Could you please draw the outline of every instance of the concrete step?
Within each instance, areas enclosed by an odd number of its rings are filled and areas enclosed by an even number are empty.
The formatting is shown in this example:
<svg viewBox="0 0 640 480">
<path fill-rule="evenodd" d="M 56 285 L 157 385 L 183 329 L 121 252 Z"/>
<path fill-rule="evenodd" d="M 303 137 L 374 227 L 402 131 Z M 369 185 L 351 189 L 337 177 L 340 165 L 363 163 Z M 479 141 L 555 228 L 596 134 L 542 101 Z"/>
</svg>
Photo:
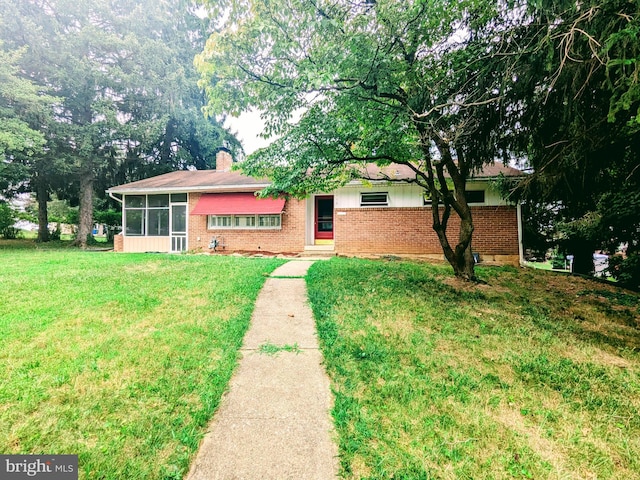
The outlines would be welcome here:
<svg viewBox="0 0 640 480">
<path fill-rule="evenodd" d="M 304 247 L 304 251 L 299 255 L 302 257 L 331 257 L 335 255 L 335 250 L 334 245 L 309 245 Z"/>
</svg>

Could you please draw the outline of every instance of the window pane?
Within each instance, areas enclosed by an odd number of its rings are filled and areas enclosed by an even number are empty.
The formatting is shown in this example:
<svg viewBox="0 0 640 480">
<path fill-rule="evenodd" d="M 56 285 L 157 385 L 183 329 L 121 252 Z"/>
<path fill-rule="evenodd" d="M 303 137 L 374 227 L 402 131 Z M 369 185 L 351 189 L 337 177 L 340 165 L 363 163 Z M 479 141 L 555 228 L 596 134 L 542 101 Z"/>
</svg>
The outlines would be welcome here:
<svg viewBox="0 0 640 480">
<path fill-rule="evenodd" d="M 144 235 L 144 210 L 141 209 L 131 210 L 126 209 L 125 213 L 126 235 L 132 235 L 130 236 L 140 235 Z"/>
<path fill-rule="evenodd" d="M 232 216 L 217 216 L 209 215 L 208 226 L 209 229 L 222 228 L 232 228 Z"/>
<path fill-rule="evenodd" d="M 186 233 L 186 205 L 179 205 L 171 207 L 172 225 L 172 232 L 181 233 Z"/>
<path fill-rule="evenodd" d="M 185 193 L 181 193 L 177 194 L 171 194 L 171 202 L 180 203 L 186 203 L 187 201 L 187 194 Z"/>
<path fill-rule="evenodd" d="M 148 198 L 148 207 L 168 207 L 169 205 L 169 195 L 149 195 Z"/>
<path fill-rule="evenodd" d="M 465 191 L 465 195 L 466 197 L 467 203 L 484 203 L 485 201 L 485 191 L 483 190 L 478 190 L 476 191 Z"/>
<path fill-rule="evenodd" d="M 372 205 L 383 205 L 383 206 L 388 204 L 388 194 L 385 192 L 377 192 L 375 193 L 361 193 L 361 206 Z"/>
<path fill-rule="evenodd" d="M 274 227 L 280 227 L 280 215 L 260 215 L 258 221 L 259 227 L 267 227 L 265 228 Z"/>
<path fill-rule="evenodd" d="M 244 228 L 255 227 L 256 223 L 256 217 L 254 216 L 236 216 L 235 219 L 235 226 L 239 228 Z"/>
<path fill-rule="evenodd" d="M 169 236 L 169 208 L 165 209 L 148 209 L 148 219 L 147 236 Z"/>
<path fill-rule="evenodd" d="M 125 208 L 144 208 L 145 206 L 145 196 L 143 195 L 126 195 L 125 198 Z"/>
</svg>

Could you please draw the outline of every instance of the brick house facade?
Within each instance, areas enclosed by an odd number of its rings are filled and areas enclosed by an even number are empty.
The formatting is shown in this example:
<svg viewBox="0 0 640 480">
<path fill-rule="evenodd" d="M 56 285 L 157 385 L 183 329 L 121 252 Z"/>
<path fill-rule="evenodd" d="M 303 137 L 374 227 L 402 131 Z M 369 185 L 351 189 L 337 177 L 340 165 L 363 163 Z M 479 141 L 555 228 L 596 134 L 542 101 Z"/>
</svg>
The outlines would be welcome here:
<svg viewBox="0 0 640 480">
<path fill-rule="evenodd" d="M 288 199 L 282 212 L 281 223 L 281 230 L 241 229 L 209 228 L 206 215 L 191 215 L 190 220 L 188 249 L 195 251 L 208 251 L 210 242 L 213 237 L 217 237 L 220 243 L 217 251 L 234 252 L 258 252 L 295 254 L 303 251 L 305 246 L 304 242 L 305 224 L 305 202 L 293 199 Z M 189 211 L 192 212 L 203 194 L 197 193 L 189 195 Z"/>
<path fill-rule="evenodd" d="M 160 251 L 172 252 L 181 251 L 208 252 L 214 239 L 216 252 L 256 252 L 289 254 L 314 253 L 345 255 L 407 254 L 443 259 L 442 249 L 432 226 L 432 208 L 420 187 L 405 181 L 412 172 L 404 166 L 366 167 L 366 183 L 355 181 L 333 192 L 317 194 L 303 200 L 285 199 L 270 202 L 256 199 L 255 193 L 269 184 L 266 180 L 251 178 L 230 170 L 232 158 L 223 150 L 217 160 L 219 170 L 174 172 L 108 189 L 108 194 L 123 202 L 123 233 L 115 238 L 114 250 L 127 252 Z M 492 190 L 490 180 L 499 174 L 520 175 L 517 170 L 497 164 L 468 181 L 468 198 L 475 228 L 472 243 L 481 260 L 517 264 L 521 258 L 521 235 L 519 206 L 509 205 Z M 448 237 L 454 245 L 459 229 L 459 219 L 452 214 L 448 229 Z"/>
<path fill-rule="evenodd" d="M 355 254 L 362 253 L 373 254 L 383 252 L 406 254 L 442 256 L 442 248 L 435 232 L 432 227 L 432 216 L 431 209 L 426 207 L 410 207 L 406 208 L 383 208 L 337 209 L 335 229 L 335 249 L 345 254 Z M 510 206 L 472 206 L 474 229 L 472 244 L 474 251 L 478 251 L 485 260 L 507 261 L 512 264 L 519 256 L 518 237 L 517 208 Z M 447 236 L 452 244 L 456 241 L 459 231 L 459 217 L 452 217 L 447 229 Z"/>
</svg>

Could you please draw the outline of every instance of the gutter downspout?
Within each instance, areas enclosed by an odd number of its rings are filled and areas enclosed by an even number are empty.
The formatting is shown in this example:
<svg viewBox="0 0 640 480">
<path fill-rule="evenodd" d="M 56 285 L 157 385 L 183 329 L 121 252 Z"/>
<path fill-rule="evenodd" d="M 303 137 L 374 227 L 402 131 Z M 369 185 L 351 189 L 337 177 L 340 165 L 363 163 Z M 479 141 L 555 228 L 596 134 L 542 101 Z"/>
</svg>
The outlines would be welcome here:
<svg viewBox="0 0 640 480">
<path fill-rule="evenodd" d="M 523 238 L 522 215 L 521 207 L 521 203 L 518 201 L 517 208 L 517 213 L 518 235 L 518 240 L 519 260 L 520 266 L 524 266 L 524 259 Z"/>
<path fill-rule="evenodd" d="M 124 208 L 123 202 L 123 199 L 122 199 L 115 197 L 113 193 L 109 190 L 107 190 L 109 197 L 121 204 Z M 123 227 L 121 233 L 124 238 L 124 219 L 125 211 L 123 207 L 122 209 L 121 218 L 121 223 Z"/>
<path fill-rule="evenodd" d="M 114 195 L 110 190 L 107 190 L 109 197 L 122 204 L 123 202 L 123 200 L 116 197 Z"/>
</svg>

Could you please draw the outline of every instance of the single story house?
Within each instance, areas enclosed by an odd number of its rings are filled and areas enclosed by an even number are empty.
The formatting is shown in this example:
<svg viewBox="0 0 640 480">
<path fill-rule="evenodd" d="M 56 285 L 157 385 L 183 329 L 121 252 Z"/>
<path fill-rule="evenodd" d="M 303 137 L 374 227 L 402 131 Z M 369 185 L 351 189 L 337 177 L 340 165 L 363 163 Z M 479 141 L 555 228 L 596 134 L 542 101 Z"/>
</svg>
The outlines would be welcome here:
<svg viewBox="0 0 640 480">
<path fill-rule="evenodd" d="M 123 232 L 115 237 L 114 250 L 124 252 L 179 252 L 186 251 L 257 252 L 286 254 L 325 253 L 345 255 L 368 254 L 406 254 L 440 259 L 444 258 L 438 239 L 432 228 L 431 205 L 422 188 L 414 184 L 394 181 L 411 178 L 414 174 L 407 166 L 369 167 L 366 182 L 354 181 L 332 192 L 315 194 L 305 199 L 260 199 L 254 194 L 269 184 L 267 180 L 253 178 L 231 170 L 232 158 L 226 150 L 218 153 L 216 170 L 178 171 L 110 188 L 107 192 L 123 204 Z M 468 180 L 468 200 L 472 210 L 475 229 L 472 244 L 481 261 L 518 264 L 522 257 L 520 208 L 504 201 L 499 194 L 490 188 L 490 182 L 500 174 L 511 176 L 522 175 L 519 170 L 497 163 Z M 447 231 L 452 242 L 457 238 L 459 224 L 453 214 Z"/>
</svg>

